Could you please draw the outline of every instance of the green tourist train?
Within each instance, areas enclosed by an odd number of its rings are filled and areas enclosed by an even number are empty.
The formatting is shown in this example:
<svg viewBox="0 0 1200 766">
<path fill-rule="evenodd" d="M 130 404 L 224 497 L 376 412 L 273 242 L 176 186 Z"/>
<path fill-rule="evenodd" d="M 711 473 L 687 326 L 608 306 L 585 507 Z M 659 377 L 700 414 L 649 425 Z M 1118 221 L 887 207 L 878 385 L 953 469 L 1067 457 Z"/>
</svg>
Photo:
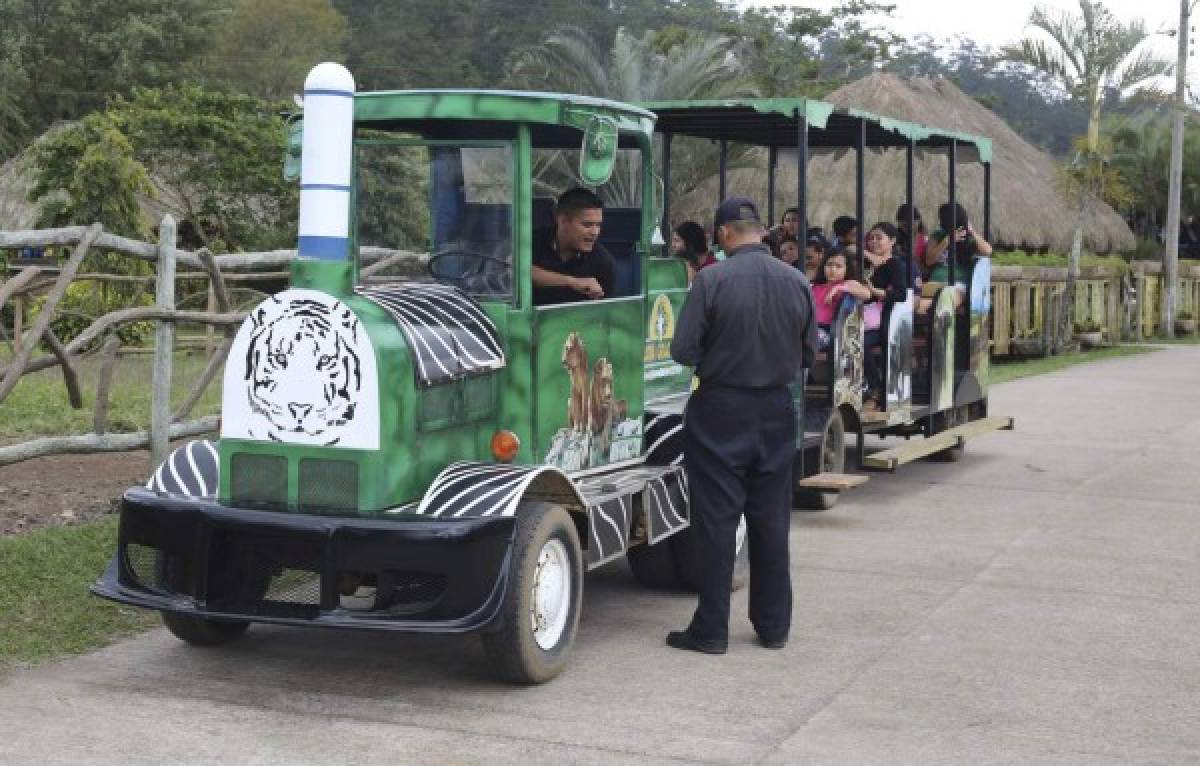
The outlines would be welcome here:
<svg viewBox="0 0 1200 766">
<path fill-rule="evenodd" d="M 683 261 L 660 256 L 667 168 L 656 163 L 656 109 L 572 95 L 501 91 L 431 90 L 357 93 L 345 68 L 322 63 L 305 82 L 303 122 L 294 121 L 286 170 L 301 180 L 299 244 L 289 287 L 254 308 L 237 332 L 223 377 L 221 438 L 178 447 L 147 483 L 123 496 L 116 554 L 93 592 L 114 600 L 160 611 L 169 630 L 190 644 L 215 645 L 238 639 L 252 622 L 433 633 L 478 632 L 500 675 L 517 682 L 546 682 L 566 667 L 578 628 L 586 571 L 623 557 L 641 584 L 687 589 L 700 565 L 692 555 L 680 430 L 693 375 L 670 359 L 669 345 L 688 290 Z M 907 397 L 874 425 L 860 416 L 861 398 L 846 381 L 861 377 L 861 305 L 848 304 L 839 312 L 835 343 L 808 384 L 796 381 L 802 436 L 797 446 L 797 500 L 821 508 L 860 479 L 841 473 L 845 432 L 883 432 L 922 437 L 928 452 L 960 449 L 967 434 L 1004 424 L 986 416 L 986 303 L 972 279 L 969 299 L 957 308 L 949 292 L 935 298 L 934 320 L 921 327 L 911 319 L 918 295 L 891 313 L 908 334 L 890 365 Z M 577 185 L 596 189 L 605 201 L 600 241 L 615 260 L 612 292 L 597 300 L 535 306 L 531 274 L 534 237 L 553 224 L 553 199 Z M 785 130 L 800 123 L 816 132 L 840 118 L 833 110 L 798 111 L 795 101 L 781 111 L 733 105 L 743 122 L 790 120 Z M 708 123 L 732 116 L 706 105 L 667 104 L 657 128 L 727 140 L 722 128 L 696 128 L 687 118 L 700 108 Z M 739 531 L 736 586 L 746 579 L 745 535 Z M 954 343 L 956 327 L 971 343 Z"/>
</svg>

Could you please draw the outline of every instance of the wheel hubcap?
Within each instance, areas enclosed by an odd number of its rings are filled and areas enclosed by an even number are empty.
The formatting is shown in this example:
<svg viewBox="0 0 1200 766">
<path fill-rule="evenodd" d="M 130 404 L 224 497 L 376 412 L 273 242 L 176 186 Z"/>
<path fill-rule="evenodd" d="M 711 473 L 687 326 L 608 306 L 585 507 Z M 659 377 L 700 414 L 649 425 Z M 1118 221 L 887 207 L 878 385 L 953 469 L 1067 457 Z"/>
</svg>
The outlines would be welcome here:
<svg viewBox="0 0 1200 766">
<path fill-rule="evenodd" d="M 553 649 L 559 642 L 564 632 L 570 610 L 572 588 L 570 562 L 565 545 L 560 540 L 552 539 L 545 543 L 539 553 L 531 591 L 530 614 L 535 642 L 544 650 Z"/>
</svg>

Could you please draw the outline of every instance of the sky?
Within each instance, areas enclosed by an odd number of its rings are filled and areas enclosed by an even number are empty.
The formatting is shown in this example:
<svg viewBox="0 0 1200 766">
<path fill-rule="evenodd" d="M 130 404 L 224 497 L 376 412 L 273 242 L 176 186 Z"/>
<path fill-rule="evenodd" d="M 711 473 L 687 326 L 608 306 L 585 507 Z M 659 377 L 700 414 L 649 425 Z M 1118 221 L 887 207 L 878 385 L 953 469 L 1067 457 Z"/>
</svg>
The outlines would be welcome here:
<svg viewBox="0 0 1200 766">
<path fill-rule="evenodd" d="M 1078 13 L 1078 0 L 889 0 L 896 5 L 891 24 L 899 34 L 909 37 L 924 34 L 947 39 L 960 35 L 985 45 L 998 46 L 1019 40 L 1025 33 L 1025 23 L 1036 4 Z M 1180 0 L 1103 0 L 1103 4 L 1118 18 L 1125 21 L 1141 18 L 1150 32 L 1173 30 L 1178 25 Z M 739 7 L 784 5 L 828 9 L 837 4 L 839 0 L 739 0 Z M 1161 56 L 1173 62 L 1176 57 L 1176 40 L 1170 36 L 1156 35 L 1147 44 Z M 1200 70 L 1195 59 L 1189 59 L 1189 81 L 1195 83 Z M 1192 26 L 1200 25 L 1193 15 Z"/>
</svg>

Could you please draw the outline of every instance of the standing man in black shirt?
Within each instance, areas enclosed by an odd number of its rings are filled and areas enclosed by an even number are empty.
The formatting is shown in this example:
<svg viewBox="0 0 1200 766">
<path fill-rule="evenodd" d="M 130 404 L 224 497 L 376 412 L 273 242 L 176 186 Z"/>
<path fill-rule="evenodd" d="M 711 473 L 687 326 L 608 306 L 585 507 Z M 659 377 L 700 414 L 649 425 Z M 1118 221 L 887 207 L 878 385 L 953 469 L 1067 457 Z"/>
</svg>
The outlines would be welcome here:
<svg viewBox="0 0 1200 766">
<path fill-rule="evenodd" d="M 533 298 L 535 306 L 611 297 L 615 278 L 615 262 L 606 249 L 597 242 L 603 219 L 603 202 L 595 193 L 583 188 L 575 188 L 562 193 L 555 207 L 555 226 L 534 231 L 532 259 Z"/>
<path fill-rule="evenodd" d="M 714 224 L 715 237 L 728 256 L 726 260 L 698 273 L 683 310 L 671 346 L 672 357 L 681 364 L 694 367 L 700 382 L 688 401 L 684 417 L 684 452 L 696 553 L 700 560 L 699 603 L 688 629 L 669 633 L 667 642 L 671 647 L 721 655 L 726 651 L 736 531 L 743 513 L 747 522 L 750 568 L 749 616 L 763 646 L 782 649 L 789 635 L 792 603 L 788 543 L 792 487 L 792 466 L 796 448 L 796 420 L 789 383 L 802 380 L 802 370 L 811 366 L 815 353 L 815 324 L 810 286 L 802 272 L 779 261 L 761 241 L 764 232 L 756 207 L 748 198 L 732 197 L 718 207 Z"/>
</svg>

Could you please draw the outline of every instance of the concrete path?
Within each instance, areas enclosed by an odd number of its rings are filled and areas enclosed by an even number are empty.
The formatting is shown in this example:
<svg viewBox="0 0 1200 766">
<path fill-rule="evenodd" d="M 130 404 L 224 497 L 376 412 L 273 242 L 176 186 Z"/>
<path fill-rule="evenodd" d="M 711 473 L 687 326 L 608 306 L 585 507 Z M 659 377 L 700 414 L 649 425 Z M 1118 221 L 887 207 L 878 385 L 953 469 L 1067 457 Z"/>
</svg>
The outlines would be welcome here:
<svg viewBox="0 0 1200 766">
<path fill-rule="evenodd" d="M 1200 763 L 1200 348 L 1188 347 L 1084 366 L 995 388 L 992 412 L 1016 415 L 1018 430 L 973 441 L 959 465 L 919 463 L 873 480 L 826 514 L 795 514 L 792 526 L 795 625 L 785 651 L 766 651 L 753 644 L 743 592 L 736 598 L 731 651 L 721 658 L 676 652 L 662 646 L 665 632 L 685 624 L 694 603 L 689 597 L 643 592 L 622 565 L 590 575 L 575 660 L 566 675 L 544 687 L 514 688 L 490 682 L 479 647 L 470 639 L 415 638 L 256 627 L 237 645 L 215 650 L 192 650 L 159 630 L 96 653 L 0 680 L 0 764 L 669 763 Z"/>
</svg>

